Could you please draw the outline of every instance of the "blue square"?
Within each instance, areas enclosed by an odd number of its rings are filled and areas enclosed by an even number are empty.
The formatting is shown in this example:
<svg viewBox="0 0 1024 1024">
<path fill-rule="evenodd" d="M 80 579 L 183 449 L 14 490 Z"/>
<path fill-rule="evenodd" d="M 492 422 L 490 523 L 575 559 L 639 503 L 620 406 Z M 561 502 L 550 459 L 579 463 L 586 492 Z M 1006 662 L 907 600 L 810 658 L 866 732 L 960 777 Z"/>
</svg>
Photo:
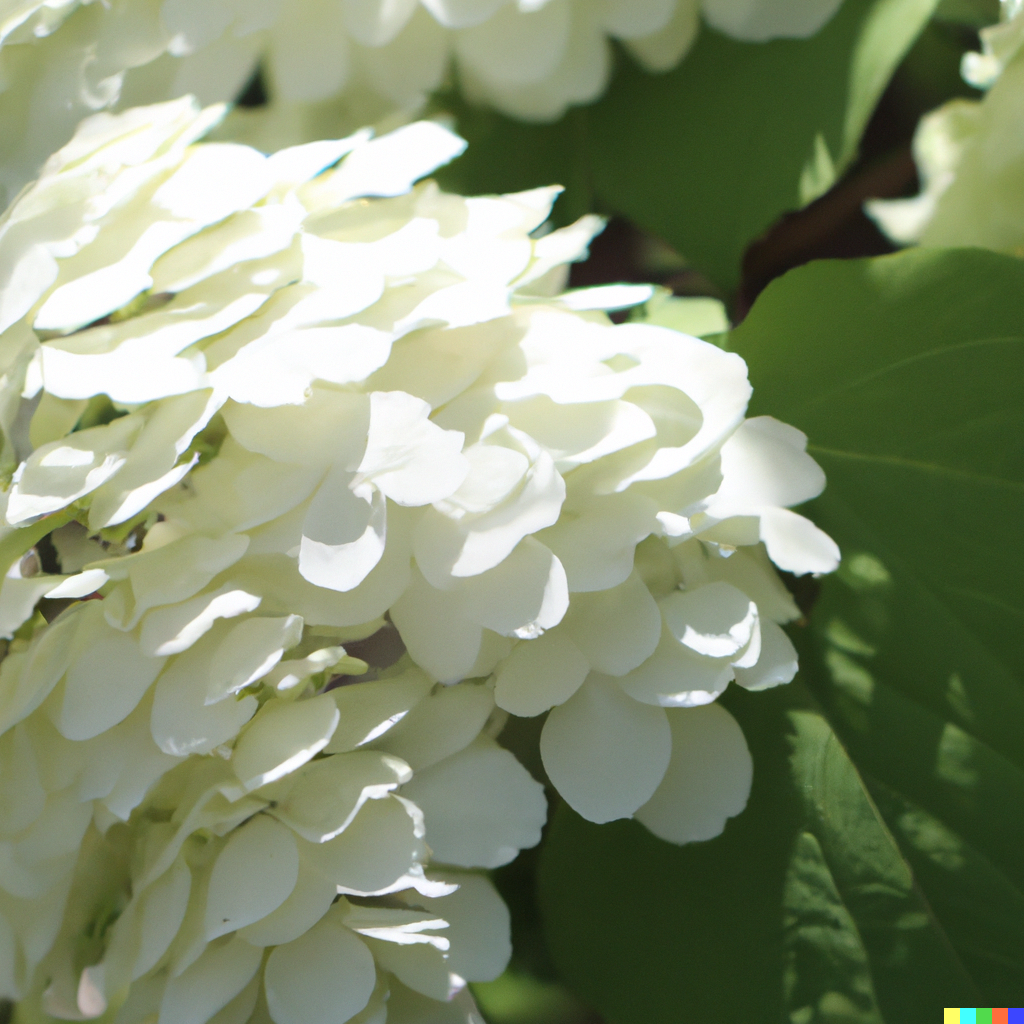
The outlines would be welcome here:
<svg viewBox="0 0 1024 1024">
<path fill-rule="evenodd" d="M 1024 1024 L 1024 1008 L 1018 1008 L 1008 1008 L 1008 1024 Z"/>
</svg>

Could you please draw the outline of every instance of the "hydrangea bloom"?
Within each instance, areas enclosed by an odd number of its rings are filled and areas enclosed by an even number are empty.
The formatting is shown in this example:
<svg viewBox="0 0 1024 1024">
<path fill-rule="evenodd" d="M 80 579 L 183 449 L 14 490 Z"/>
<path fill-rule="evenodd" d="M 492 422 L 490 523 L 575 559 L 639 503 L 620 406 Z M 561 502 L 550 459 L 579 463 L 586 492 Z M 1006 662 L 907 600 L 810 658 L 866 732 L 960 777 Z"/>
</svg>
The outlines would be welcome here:
<svg viewBox="0 0 1024 1024">
<path fill-rule="evenodd" d="M 963 75 L 971 84 L 989 90 L 982 100 L 955 99 L 922 118 L 914 139 L 914 155 L 922 182 L 921 194 L 908 199 L 870 201 L 867 210 L 892 240 L 900 244 L 918 243 L 930 246 L 979 246 L 1024 256 L 1024 189 L 1024 164 L 1019 147 L 1019 126 L 1024 106 L 1024 13 L 1018 3 L 1003 1 L 1003 21 L 982 31 L 983 52 L 964 55 Z"/>
<path fill-rule="evenodd" d="M 753 690 L 789 681 L 797 658 L 780 625 L 798 613 L 774 571 L 829 572 L 839 555 L 829 538 L 788 508 L 818 494 L 824 481 L 799 432 L 769 418 L 743 419 L 750 390 L 741 358 L 663 327 L 612 324 L 601 310 L 643 301 L 649 289 L 623 286 L 562 293 L 567 261 L 581 257 L 599 221 L 539 233 L 558 189 L 466 200 L 417 179 L 461 150 L 461 141 L 433 123 L 264 154 L 237 144 L 196 142 L 221 114 L 185 100 L 88 120 L 7 213 L 0 229 L 0 419 L 5 518 L 0 623 L 13 645 L 0 670 L 0 738 L 25 779 L 1 828 L 27 881 L 1 902 L 5 992 L 34 995 L 68 1016 L 125 1000 L 124 1024 L 158 1010 L 161 1021 L 310 1020 L 335 999 L 333 962 L 361 963 L 350 1013 L 371 1021 L 382 999 L 444 998 L 467 979 L 496 973 L 507 953 L 502 914 L 485 884 L 458 871 L 501 864 L 538 839 L 545 806 L 539 787 L 491 737 L 505 713 L 548 716 L 540 742 L 546 770 L 569 804 L 595 822 L 632 815 L 676 843 L 713 836 L 745 804 L 752 766 L 739 726 L 714 700 L 732 679 Z M 89 857 L 110 865 L 110 886 L 97 886 Z M 324 990 L 306 982 L 315 946 Z"/>
<path fill-rule="evenodd" d="M 29 831 L 37 864 L 22 856 L 4 887 L 51 883 L 46 899 L 25 891 L 3 903 L 19 958 L 5 950 L 5 995 L 24 998 L 58 1019 L 82 1019 L 116 1012 L 117 1023 L 235 1021 L 311 1024 L 384 1019 L 418 1021 L 477 1021 L 464 983 L 498 977 L 510 955 L 506 909 L 486 878 L 463 869 L 505 863 L 522 843 L 536 843 L 545 810 L 540 787 L 479 729 L 494 702 L 484 685 L 432 693 L 429 679 L 407 665 L 373 680 L 320 691 L 296 681 L 298 700 L 267 698 L 228 751 L 174 760 L 151 748 L 152 700 L 95 742 L 67 742 L 42 715 L 31 716 L 15 733 L 40 764 L 59 764 L 66 778 L 53 810 L 73 815 L 57 850 L 45 850 L 38 835 L 58 832 L 45 810 Z M 405 793 L 412 778 L 422 802 L 446 802 L 454 783 L 459 803 L 440 837 L 445 858 L 463 868 L 423 871 L 429 854 L 423 811 Z M 293 660 L 277 666 L 260 696 L 309 670 Z M 126 813 L 158 770 L 166 773 L 130 814 Z M 195 657 L 164 670 L 179 677 L 195 668 Z M 51 912 L 45 924 L 31 918 L 42 907 Z M 18 854 L 28 853 L 29 837 L 17 838 Z M 338 656 L 306 658 L 321 668 Z"/>
<path fill-rule="evenodd" d="M 397 0 L 260 0 L 119 0 L 84 5 L 80 0 L 27 0 L 0 17 L 0 80 L 8 85 L 0 97 L 0 163 L 9 189 L 33 177 L 41 160 L 68 139 L 78 118 L 117 101 L 124 85 L 130 103 L 153 102 L 192 92 L 208 102 L 234 99 L 263 59 L 275 99 L 289 105 L 343 97 L 347 112 L 333 117 L 335 131 L 376 120 L 393 108 L 412 109 L 446 81 L 453 67 L 467 96 L 518 117 L 543 120 L 556 117 L 569 105 L 591 101 L 603 91 L 610 71 L 610 39 L 619 40 L 648 70 L 663 71 L 675 66 L 693 42 L 701 12 L 711 25 L 743 40 L 810 35 L 830 18 L 840 0 Z M 125 83 L 124 71 L 140 68 Z"/>
</svg>

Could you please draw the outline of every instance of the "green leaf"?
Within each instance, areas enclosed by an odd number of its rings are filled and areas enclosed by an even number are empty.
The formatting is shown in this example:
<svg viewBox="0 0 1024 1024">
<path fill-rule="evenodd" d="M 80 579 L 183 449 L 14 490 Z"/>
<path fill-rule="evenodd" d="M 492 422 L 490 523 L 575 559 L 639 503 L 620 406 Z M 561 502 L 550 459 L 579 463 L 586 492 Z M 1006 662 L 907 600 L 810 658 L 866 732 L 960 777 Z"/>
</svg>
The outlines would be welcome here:
<svg viewBox="0 0 1024 1024">
<path fill-rule="evenodd" d="M 768 288 L 730 342 L 747 359 L 755 389 L 754 412 L 769 412 L 809 433 L 810 450 L 829 476 L 826 492 L 814 505 L 814 517 L 844 548 L 844 567 L 825 583 L 802 651 L 804 671 L 875 795 L 952 944 L 987 998 L 1014 998 L 1024 984 L 1024 743 L 1024 670 L 1021 521 L 1024 517 L 1024 310 L 1018 298 L 1024 285 L 1024 263 L 980 250 L 920 250 L 875 260 L 816 264 L 794 271 Z"/>
<path fill-rule="evenodd" d="M 867 120 L 897 66 L 929 18 L 938 0 L 847 0 L 834 19 L 812 39 L 743 44 L 703 27 L 693 48 L 677 68 L 665 74 L 649 75 L 623 54 L 606 96 L 591 107 L 574 110 L 556 125 L 529 126 L 450 100 L 460 130 L 470 143 L 467 154 L 440 175 L 444 184 L 473 192 L 500 192 L 556 181 L 568 187 L 559 218 L 568 219 L 591 207 L 622 213 L 665 240 L 727 292 L 738 286 L 743 251 L 784 212 L 797 208 L 826 191 L 854 157 Z"/>
<path fill-rule="evenodd" d="M 711 842 L 674 849 L 631 823 L 594 827 L 563 809 L 556 815 L 542 862 L 541 897 L 551 953 L 566 978 L 614 1024 L 669 1021 L 927 1024 L 938 1006 L 1014 1001 L 1024 989 L 1024 649 L 1021 645 L 1024 490 L 1024 262 L 980 250 L 918 250 L 873 260 L 815 263 L 773 282 L 727 341 L 747 359 L 754 389 L 753 415 L 769 413 L 806 431 L 829 484 L 810 512 L 844 549 L 841 571 L 823 581 L 807 625 L 795 628 L 802 673 L 792 685 L 763 693 L 727 692 L 722 699 L 742 725 L 755 760 L 754 786 L 748 808 Z"/>
<path fill-rule="evenodd" d="M 764 694 L 730 693 L 726 702 L 741 723 L 755 760 L 754 786 L 748 808 L 715 840 L 677 848 L 654 838 L 635 822 L 592 825 L 562 806 L 555 815 L 541 860 L 540 891 L 548 945 L 564 978 L 612 1024 L 670 1024 L 689 1019 L 716 1024 L 763 1024 L 789 1018 L 794 1024 L 927 1024 L 936 1005 L 967 1005 L 977 994 L 914 883 L 912 870 L 877 812 L 856 769 L 800 682 Z"/>
</svg>

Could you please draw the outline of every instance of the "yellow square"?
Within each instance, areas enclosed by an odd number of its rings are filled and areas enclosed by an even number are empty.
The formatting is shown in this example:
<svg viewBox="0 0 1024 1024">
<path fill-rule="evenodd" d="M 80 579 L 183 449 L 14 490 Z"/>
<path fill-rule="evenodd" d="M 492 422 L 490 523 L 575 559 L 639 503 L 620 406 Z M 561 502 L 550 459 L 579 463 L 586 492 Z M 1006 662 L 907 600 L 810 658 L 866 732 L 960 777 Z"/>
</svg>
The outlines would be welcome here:
<svg viewBox="0 0 1024 1024">
<path fill-rule="evenodd" d="M 943 1024 L 960 1024 L 960 1012 L 959 1008 L 944 1008 L 944 1015 Z"/>
</svg>

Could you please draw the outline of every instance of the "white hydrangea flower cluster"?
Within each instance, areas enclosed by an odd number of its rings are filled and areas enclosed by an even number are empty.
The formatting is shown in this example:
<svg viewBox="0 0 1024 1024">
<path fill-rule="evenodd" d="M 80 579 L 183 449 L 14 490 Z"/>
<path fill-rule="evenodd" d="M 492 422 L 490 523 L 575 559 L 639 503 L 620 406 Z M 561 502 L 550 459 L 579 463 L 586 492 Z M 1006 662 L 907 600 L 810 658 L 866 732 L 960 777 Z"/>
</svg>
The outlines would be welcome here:
<svg viewBox="0 0 1024 1024">
<path fill-rule="evenodd" d="M 981 31 L 983 52 L 966 54 L 961 69 L 967 82 L 988 91 L 982 100 L 954 99 L 921 119 L 912 147 L 922 184 L 921 193 L 913 198 L 869 201 L 865 209 L 896 244 L 920 244 L 928 246 L 979 246 L 1024 257 L 1024 166 L 1019 141 L 1019 127 L 1024 110 L 1024 9 L 1018 0 L 1002 0 L 1002 21 Z"/>
<path fill-rule="evenodd" d="M 503 971 L 510 953 L 507 910 L 485 876 L 463 869 L 423 870 L 429 855 L 423 809 L 406 794 L 413 777 L 419 803 L 452 809 L 443 821 L 432 813 L 445 858 L 464 867 L 498 866 L 538 839 L 545 808 L 540 786 L 479 728 L 494 701 L 482 685 L 432 693 L 432 682 L 412 666 L 322 692 L 304 676 L 310 667 L 295 659 L 278 663 L 260 695 L 265 700 L 228 750 L 176 760 L 153 747 L 151 699 L 96 741 L 68 742 L 43 715 L 31 716 L 13 732 L 38 763 L 61 765 L 64 789 L 47 797 L 47 806 L 26 835 L 17 837 L 19 873 L 11 879 L 22 898 L 3 902 L 18 955 L 5 962 L 4 992 L 59 1019 L 97 1018 L 124 1024 L 246 1021 L 279 1024 L 334 1024 L 340 1020 L 479 1023 L 465 981 L 492 980 Z M 74 815 L 53 849 L 58 811 Z M 337 658 L 337 650 L 303 658 L 321 668 Z M 161 769 L 165 773 L 140 805 L 137 797 Z M 163 671 L 179 678 L 191 669 L 182 661 Z M 269 694 L 288 680 L 293 700 Z M 42 900 L 29 887 L 50 884 Z M 43 907 L 49 920 L 32 919 Z M 46 951 L 37 967 L 31 955 Z"/>
<path fill-rule="evenodd" d="M 459 150 L 462 142 L 433 125 L 415 125 L 389 138 L 315 144 L 269 159 L 243 147 L 190 145 L 219 115 L 186 101 L 89 121 L 5 218 L 0 234 L 6 278 L 0 296 L 6 523 L 0 541 L 6 574 L 0 587 L 0 629 L 11 641 L 0 667 L 0 849 L 0 995 L 59 1018 L 170 1022 L 404 1020 L 477 1021 L 464 983 L 497 977 L 510 955 L 507 912 L 488 882 L 471 869 L 498 867 L 538 840 L 547 809 L 541 786 L 491 736 L 501 722 L 490 685 L 439 687 L 405 656 L 395 663 L 378 641 L 363 645 L 370 664 L 347 653 L 343 644 L 390 632 L 380 615 L 388 605 L 364 591 L 354 598 L 306 584 L 270 534 L 288 528 L 282 512 L 303 501 L 324 472 L 236 454 L 216 413 L 228 396 L 180 369 L 198 366 L 194 343 L 258 324 L 252 313 L 274 299 L 266 324 L 311 323 L 306 358 L 331 349 L 341 305 L 373 305 L 373 281 L 412 258 L 423 223 L 395 239 L 387 209 L 369 211 L 363 194 L 408 192 L 413 179 Z M 105 381 L 74 385 L 89 398 L 69 399 L 41 353 L 49 349 L 109 364 Z M 375 486 L 402 488 L 428 472 L 423 436 L 395 452 L 384 447 Z M 384 234 L 385 245 L 335 242 L 302 230 L 305 220 L 348 210 L 355 236 Z M 383 332 L 365 325 L 330 357 L 363 375 Z M 57 319 L 94 320 L 95 310 L 53 303 L 67 286 L 103 309 L 104 326 L 44 328 L 47 304 Z M 113 308 L 141 282 L 156 310 L 136 316 Z M 160 265 L 173 273 L 178 303 L 151 292 Z M 333 263 L 334 244 L 372 263 Z M 135 323 L 140 349 L 110 335 Z M 310 180 L 351 150 L 357 151 L 333 174 Z M 432 430 L 418 407 L 412 416 L 429 443 Z M 60 572 L 40 571 L 46 545 Z M 426 209 L 446 202 L 434 192 L 418 197 Z M 274 367 L 250 365 L 250 382 Z"/>
<path fill-rule="evenodd" d="M 0 14 L 0 162 L 6 187 L 15 189 L 35 175 L 40 162 L 69 138 L 78 118 L 116 102 L 125 86 L 129 103 L 148 103 L 192 93 L 209 103 L 234 99 L 263 61 L 275 101 L 292 106 L 343 97 L 354 121 L 332 125 L 341 131 L 376 120 L 394 109 L 411 110 L 448 81 L 452 67 L 467 98 L 529 120 L 555 119 L 570 105 L 590 102 L 603 92 L 612 66 L 610 40 L 618 40 L 650 71 L 665 71 L 676 65 L 694 41 L 701 13 L 713 27 L 745 41 L 814 34 L 833 14 L 841 0 L 399 0 L 107 0 L 102 4 L 71 0 L 24 0 Z M 289 122 L 301 121 L 302 113 L 290 111 Z"/>
<path fill-rule="evenodd" d="M 714 700 L 732 680 L 754 690 L 792 679 L 797 658 L 780 625 L 798 613 L 774 571 L 827 573 L 839 559 L 834 543 L 789 507 L 816 495 L 825 483 L 799 432 L 769 418 L 743 419 L 750 392 L 742 359 L 696 339 L 647 324 L 613 325 L 602 310 L 642 301 L 649 289 L 620 286 L 562 294 L 568 261 L 581 257 L 600 222 L 591 217 L 560 231 L 540 232 L 558 189 L 467 200 L 416 180 L 462 150 L 462 141 L 430 122 L 264 154 L 234 143 L 196 143 L 222 113 L 185 100 L 89 119 L 0 223 L 0 422 L 5 489 L 0 623 L 12 646 L 0 669 L 0 745 L 8 783 L 0 828 L 13 869 L 0 875 L 0 985 L 67 1017 L 113 1013 L 117 1023 L 199 1021 L 439 1020 L 436 1000 L 500 971 L 508 954 L 505 912 L 487 884 L 465 870 L 498 866 L 537 841 L 546 808 L 540 787 L 493 738 L 504 714 L 547 715 L 540 746 L 550 780 L 573 807 L 594 822 L 632 816 L 676 843 L 713 836 L 746 804 L 752 765 L 740 728 Z M 98 885 L 95 862 L 110 866 L 110 886 Z"/>
</svg>

